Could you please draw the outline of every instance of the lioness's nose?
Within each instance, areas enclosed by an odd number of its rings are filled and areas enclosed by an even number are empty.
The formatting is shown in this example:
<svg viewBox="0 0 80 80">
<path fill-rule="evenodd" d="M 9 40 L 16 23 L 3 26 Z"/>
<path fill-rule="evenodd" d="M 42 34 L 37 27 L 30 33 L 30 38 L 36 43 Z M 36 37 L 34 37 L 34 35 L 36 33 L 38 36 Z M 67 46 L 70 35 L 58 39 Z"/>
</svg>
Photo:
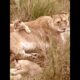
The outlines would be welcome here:
<svg viewBox="0 0 80 80">
<path fill-rule="evenodd" d="M 66 28 L 62 28 L 62 30 L 66 30 Z"/>
</svg>

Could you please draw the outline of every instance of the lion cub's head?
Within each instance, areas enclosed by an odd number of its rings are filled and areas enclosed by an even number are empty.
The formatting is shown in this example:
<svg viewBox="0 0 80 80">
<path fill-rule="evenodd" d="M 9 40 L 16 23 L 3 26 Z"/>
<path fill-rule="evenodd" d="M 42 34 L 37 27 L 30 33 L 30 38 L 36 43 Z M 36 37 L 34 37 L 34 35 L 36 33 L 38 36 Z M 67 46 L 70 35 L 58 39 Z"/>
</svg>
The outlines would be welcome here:
<svg viewBox="0 0 80 80">
<path fill-rule="evenodd" d="M 54 28 L 57 28 L 55 29 L 60 32 L 64 32 L 68 29 L 66 28 L 69 28 L 69 14 L 65 13 L 60 14 L 54 15 L 51 17 L 53 18 Z"/>
<path fill-rule="evenodd" d="M 14 24 L 10 24 L 10 28 L 12 28 L 13 26 L 14 31 L 18 31 L 23 29 L 28 33 L 32 32 L 31 31 L 28 26 L 23 23 L 23 22 L 19 20 L 16 20 L 12 23 Z"/>
</svg>

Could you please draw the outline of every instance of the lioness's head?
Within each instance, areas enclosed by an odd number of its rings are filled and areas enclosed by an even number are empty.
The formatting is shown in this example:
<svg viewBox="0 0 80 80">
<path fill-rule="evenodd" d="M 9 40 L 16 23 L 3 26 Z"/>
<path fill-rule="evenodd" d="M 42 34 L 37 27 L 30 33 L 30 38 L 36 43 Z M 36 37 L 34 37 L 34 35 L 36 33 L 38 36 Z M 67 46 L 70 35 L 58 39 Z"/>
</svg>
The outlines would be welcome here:
<svg viewBox="0 0 80 80">
<path fill-rule="evenodd" d="M 60 32 L 65 32 L 68 27 L 69 29 L 69 14 L 65 13 L 60 14 L 54 15 L 52 16 L 53 20 L 53 24 L 55 29 Z"/>
</svg>

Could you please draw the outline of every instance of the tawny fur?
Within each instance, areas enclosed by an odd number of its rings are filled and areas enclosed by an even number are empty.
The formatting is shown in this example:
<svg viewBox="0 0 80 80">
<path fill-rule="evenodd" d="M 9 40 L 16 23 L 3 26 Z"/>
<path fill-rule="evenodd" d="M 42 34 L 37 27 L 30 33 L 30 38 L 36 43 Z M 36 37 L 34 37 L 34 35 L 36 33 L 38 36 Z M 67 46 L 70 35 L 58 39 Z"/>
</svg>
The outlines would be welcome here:
<svg viewBox="0 0 80 80">
<path fill-rule="evenodd" d="M 10 24 L 10 32 L 19 31 L 23 29 L 28 33 L 32 32 L 31 31 L 28 26 L 23 23 L 23 22 L 19 20 L 14 20 L 16 21 L 12 21 L 14 22 Z M 20 28 L 17 28 L 18 27 Z"/>
</svg>

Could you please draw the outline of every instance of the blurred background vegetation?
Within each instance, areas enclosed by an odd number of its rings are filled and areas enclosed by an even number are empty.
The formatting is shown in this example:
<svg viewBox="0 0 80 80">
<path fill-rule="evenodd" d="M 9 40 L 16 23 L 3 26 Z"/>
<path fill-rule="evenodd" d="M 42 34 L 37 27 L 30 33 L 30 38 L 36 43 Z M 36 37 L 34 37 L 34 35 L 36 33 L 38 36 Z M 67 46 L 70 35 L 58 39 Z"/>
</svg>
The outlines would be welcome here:
<svg viewBox="0 0 80 80">
<path fill-rule="evenodd" d="M 23 20 L 26 21 L 32 20 L 38 18 L 36 17 L 47 15 L 51 15 L 56 14 L 62 12 L 60 11 L 69 12 L 70 10 L 70 0 L 10 0 L 10 17 L 11 21 L 14 20 L 18 18 Z"/>
</svg>

